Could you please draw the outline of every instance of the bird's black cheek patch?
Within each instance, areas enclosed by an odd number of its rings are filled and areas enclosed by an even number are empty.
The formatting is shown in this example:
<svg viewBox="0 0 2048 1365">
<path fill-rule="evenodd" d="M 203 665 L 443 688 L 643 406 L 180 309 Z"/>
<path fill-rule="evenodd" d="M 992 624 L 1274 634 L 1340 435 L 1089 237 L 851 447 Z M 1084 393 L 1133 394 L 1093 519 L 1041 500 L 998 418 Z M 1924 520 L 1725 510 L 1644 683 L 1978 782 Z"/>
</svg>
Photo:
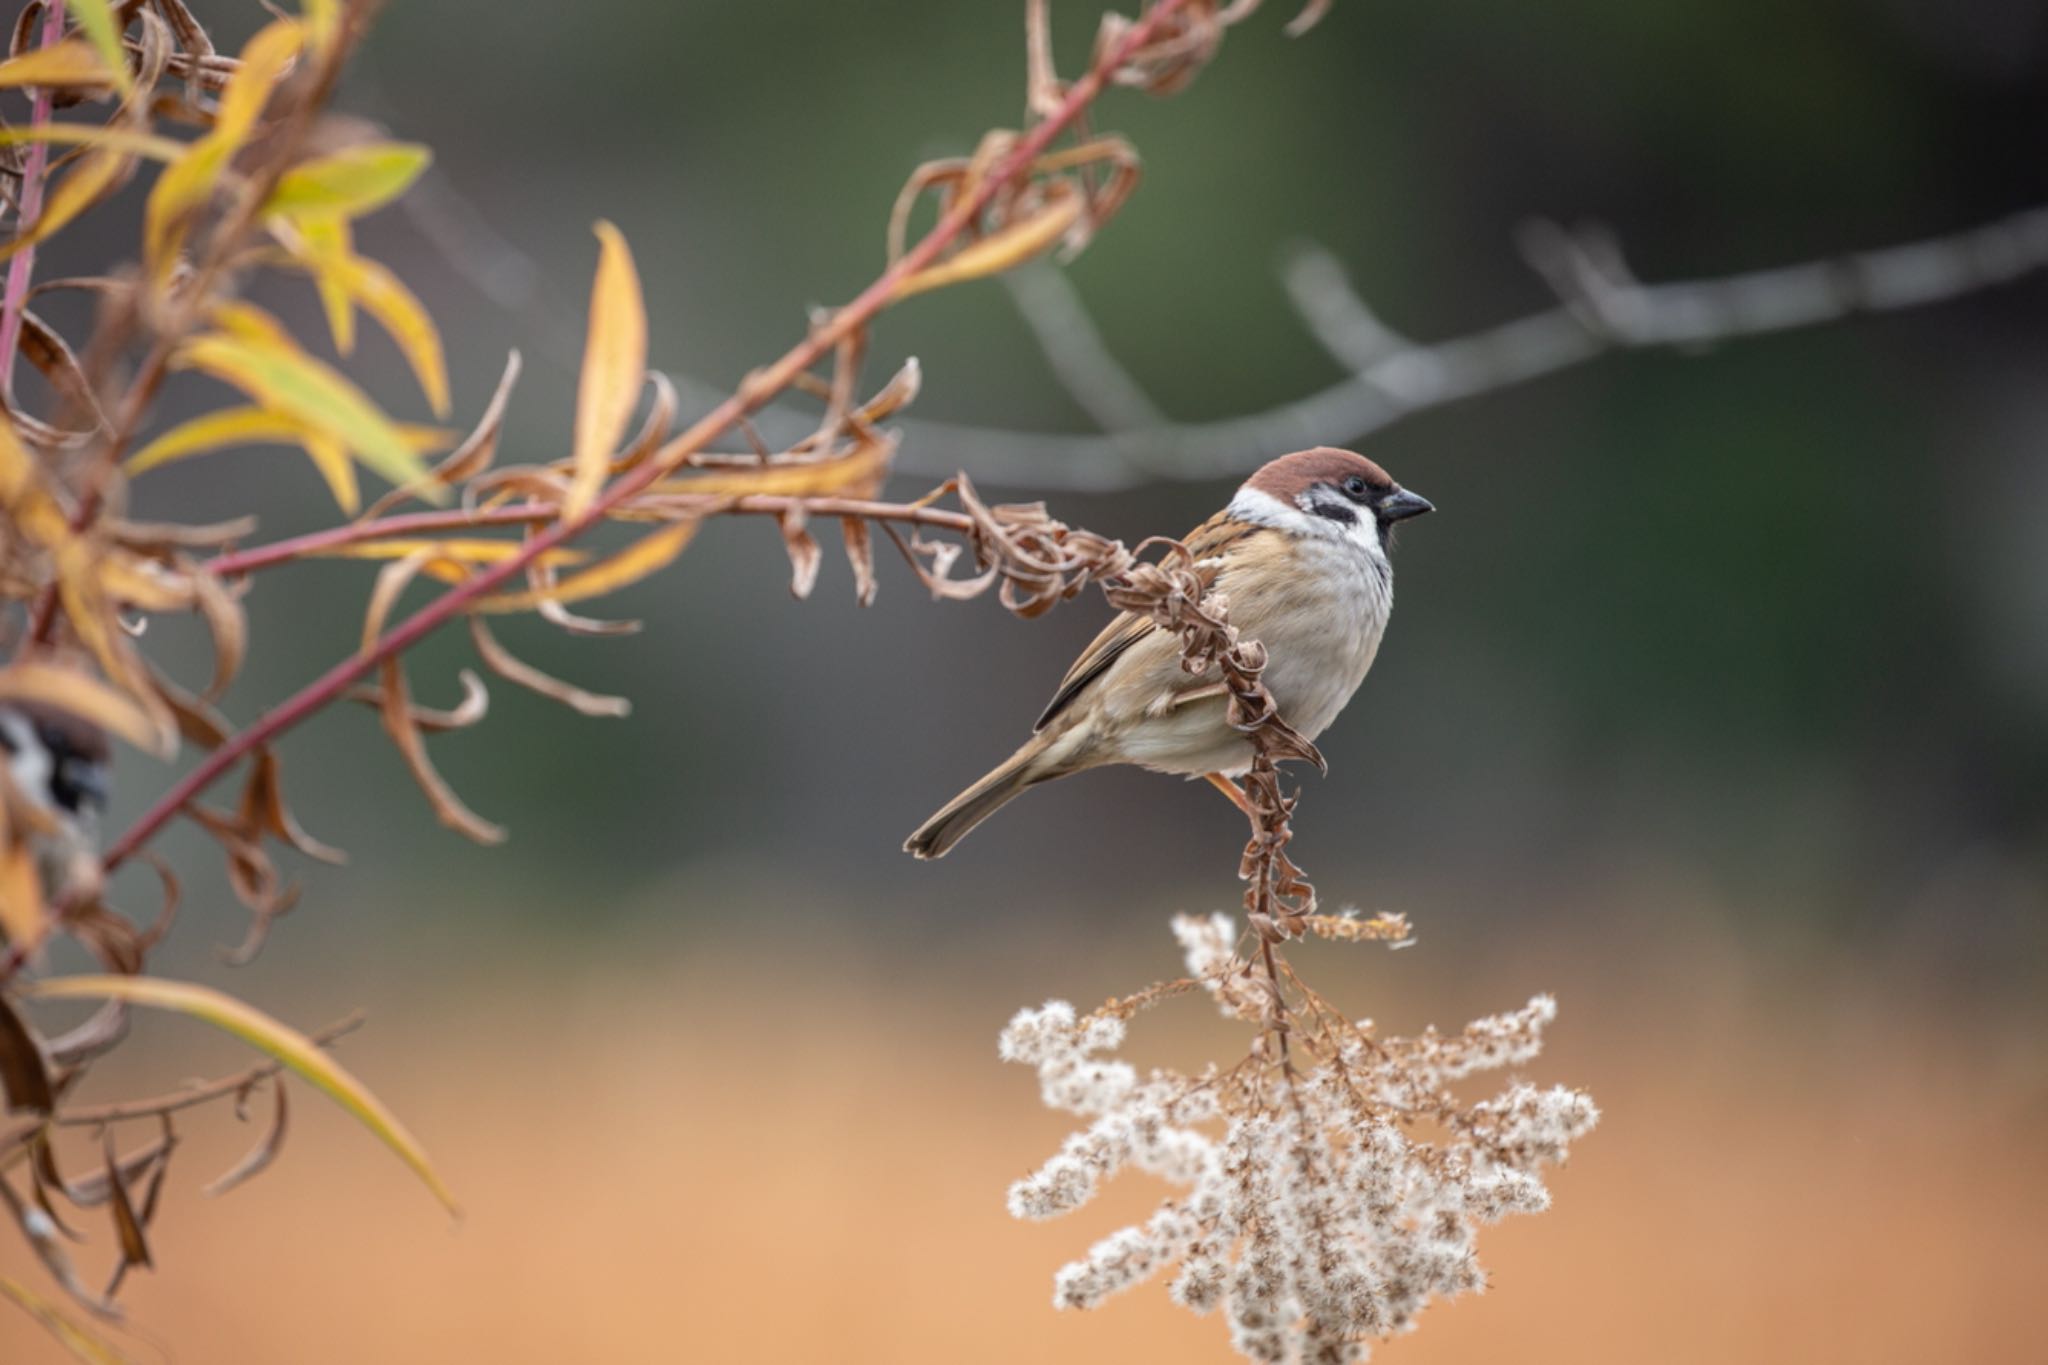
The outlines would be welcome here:
<svg viewBox="0 0 2048 1365">
<path fill-rule="evenodd" d="M 1310 503 L 1308 510 L 1315 515 L 1325 518 L 1346 526 L 1356 525 L 1358 520 L 1356 512 L 1346 503 L 1319 500 Z"/>
</svg>

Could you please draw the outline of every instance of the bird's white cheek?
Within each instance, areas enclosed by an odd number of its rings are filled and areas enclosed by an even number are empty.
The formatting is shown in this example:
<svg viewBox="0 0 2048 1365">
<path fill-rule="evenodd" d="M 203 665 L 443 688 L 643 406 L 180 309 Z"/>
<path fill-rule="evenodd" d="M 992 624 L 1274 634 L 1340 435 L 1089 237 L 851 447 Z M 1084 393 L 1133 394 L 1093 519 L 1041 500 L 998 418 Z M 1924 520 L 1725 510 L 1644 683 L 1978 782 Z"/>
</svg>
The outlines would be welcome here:
<svg viewBox="0 0 2048 1365">
<path fill-rule="evenodd" d="M 46 810 L 49 805 L 50 784 L 54 771 L 52 758 L 48 750 L 25 721 L 15 714 L 0 715 L 0 726 L 13 750 L 6 758 L 10 776 L 17 789 L 27 798 Z"/>
</svg>

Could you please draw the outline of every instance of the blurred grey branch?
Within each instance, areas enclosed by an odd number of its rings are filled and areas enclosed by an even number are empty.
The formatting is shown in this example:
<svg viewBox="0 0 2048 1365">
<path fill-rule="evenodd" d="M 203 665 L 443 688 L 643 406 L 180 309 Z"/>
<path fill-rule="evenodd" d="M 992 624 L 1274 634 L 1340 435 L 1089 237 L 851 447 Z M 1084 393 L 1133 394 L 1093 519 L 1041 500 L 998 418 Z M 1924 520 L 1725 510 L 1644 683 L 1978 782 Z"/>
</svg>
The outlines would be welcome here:
<svg viewBox="0 0 2048 1365">
<path fill-rule="evenodd" d="M 1350 443 L 1415 413 L 1486 394 L 1577 365 L 1611 350 L 1665 349 L 1697 354 L 1720 342 L 1941 302 L 2011 282 L 2048 266 L 2048 208 L 2034 208 L 1966 231 L 1859 253 L 1709 279 L 1644 284 L 1630 271 L 1612 234 L 1596 227 L 1569 231 L 1549 221 L 1532 223 L 1520 233 L 1520 251 L 1560 299 L 1549 309 L 1444 341 L 1418 342 L 1389 327 L 1361 298 L 1335 255 L 1316 245 L 1298 247 L 1282 268 L 1283 283 L 1306 324 L 1349 377 L 1315 393 L 1258 413 L 1201 423 L 1111 421 L 1153 405 L 1133 378 L 1110 358 L 1070 285 L 1047 269 L 1028 287 L 1013 287 L 1011 296 L 1075 401 L 1108 429 L 1099 435 L 1055 436 L 905 422 L 909 449 L 947 469 L 962 465 L 986 481 L 1013 481 L 1039 487 L 1104 488 L 1159 478 L 1209 478 L 1242 472 L 1286 451 L 1317 443 Z M 1082 357 L 1100 357 L 1076 380 Z"/>
<path fill-rule="evenodd" d="M 1512 387 L 1618 350 L 1667 350 L 1694 355 L 1722 342 L 1934 304 L 2007 284 L 2048 268 L 2048 207 L 2037 207 L 1956 233 L 1850 254 L 1699 280 L 1645 284 L 1627 267 L 1615 237 L 1603 228 L 1532 222 L 1518 235 L 1520 251 L 1560 300 L 1547 309 L 1453 338 L 1423 343 L 1388 327 L 1359 295 L 1336 256 L 1318 245 L 1298 246 L 1282 265 L 1282 281 L 1308 328 L 1347 374 L 1320 390 L 1253 413 L 1195 423 L 1172 420 L 1114 357 L 1067 276 L 1049 265 L 1004 275 L 1011 298 L 1067 393 L 1103 430 L 1079 433 L 1032 432 L 908 417 L 898 420 L 904 439 L 897 470 L 937 476 L 964 469 L 980 483 L 1040 490 L 1107 491 L 1158 480 L 1200 480 L 1237 476 L 1278 455 L 1309 445 L 1353 443 L 1411 415 Z M 447 183 L 430 174 L 405 201 L 423 235 L 493 303 L 535 321 L 541 348 L 573 369 L 582 343 L 575 315 L 530 285 L 542 275 Z M 755 419 L 770 444 L 801 440 L 814 419 L 772 408 Z M 726 390 L 689 376 L 671 376 L 686 408 L 709 409 Z"/>
</svg>

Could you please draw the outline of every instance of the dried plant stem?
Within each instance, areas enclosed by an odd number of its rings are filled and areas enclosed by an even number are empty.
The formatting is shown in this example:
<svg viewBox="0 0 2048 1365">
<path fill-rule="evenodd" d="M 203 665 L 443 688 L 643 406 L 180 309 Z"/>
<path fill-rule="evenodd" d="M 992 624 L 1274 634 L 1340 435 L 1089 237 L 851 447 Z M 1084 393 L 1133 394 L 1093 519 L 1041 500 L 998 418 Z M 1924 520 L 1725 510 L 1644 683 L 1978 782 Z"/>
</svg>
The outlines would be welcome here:
<svg viewBox="0 0 2048 1365">
<path fill-rule="evenodd" d="M 375 0 L 358 0 L 344 6 L 345 20 L 276 134 L 277 154 L 263 158 L 254 177 L 240 184 L 233 205 L 217 225 L 190 279 L 179 286 L 180 305 L 156 329 L 156 337 L 128 386 L 94 466 L 88 472 L 71 524 L 74 531 L 87 527 L 98 517 L 104 502 L 106 486 L 156 398 L 178 348 L 216 294 L 214 285 L 260 219 L 261 211 L 284 172 L 294 164 L 315 119 L 328 100 L 357 38 L 375 7 Z M 37 598 L 28 637 L 31 645 L 46 644 L 55 623 L 57 594 L 54 583 Z M 132 327 L 138 315 L 130 309 L 127 324 Z M 11 365 L 12 346 L 4 354 Z"/>
<path fill-rule="evenodd" d="M 0 392 L 11 396 L 16 353 L 37 250 L 33 243 L 18 250 L 9 263 L 3 298 L 0 302 Z M 18 231 L 26 233 L 40 220 L 50 143 L 38 141 L 29 143 L 22 168 Z M 66 0 L 49 0 L 38 42 L 41 48 L 51 47 L 61 39 L 65 21 Z M 30 127 L 39 128 L 49 123 L 53 109 L 53 90 L 39 87 L 33 100 Z"/>
<path fill-rule="evenodd" d="M 223 578 L 253 572 L 352 544 L 379 539 L 487 527 L 543 523 L 559 516 L 559 506 L 552 503 L 518 503 L 494 508 L 406 513 L 324 529 L 244 550 L 221 553 L 207 562 L 208 571 Z M 755 494 L 737 498 L 682 494 L 662 496 L 665 510 L 700 503 L 708 514 L 782 515 L 799 510 L 810 515 L 923 525 L 962 534 L 972 533 L 974 522 L 967 514 L 929 506 L 837 497 Z"/>
<path fill-rule="evenodd" d="M 284 1063 L 272 1061 L 254 1066 L 237 1073 L 154 1097 L 130 1101 L 62 1109 L 50 1121 L 59 1126 L 84 1127 L 163 1115 L 197 1106 L 241 1092 L 283 1071 Z M 362 1026 L 366 1016 L 358 1010 L 310 1035 L 313 1042 L 324 1046 Z"/>
<path fill-rule="evenodd" d="M 654 457 L 614 481 L 582 514 L 558 520 L 521 543 L 519 551 L 455 587 L 357 653 L 349 656 L 218 748 L 152 805 L 108 851 L 104 864 L 110 871 L 137 851 L 195 797 L 249 754 L 326 706 L 387 659 L 398 655 L 486 594 L 519 575 L 536 559 L 601 522 L 617 507 L 641 493 L 690 454 L 696 453 L 775 397 L 869 323 L 891 301 L 903 281 L 928 267 L 974 223 L 984 208 L 1030 167 L 1103 91 L 1113 73 L 1150 41 L 1191 0 L 1159 0 L 1127 29 L 1066 92 L 1058 108 L 1020 138 L 970 194 L 965 192 L 929 233 L 847 305 L 834 312 L 767 369 L 750 373 L 737 390 Z"/>
</svg>

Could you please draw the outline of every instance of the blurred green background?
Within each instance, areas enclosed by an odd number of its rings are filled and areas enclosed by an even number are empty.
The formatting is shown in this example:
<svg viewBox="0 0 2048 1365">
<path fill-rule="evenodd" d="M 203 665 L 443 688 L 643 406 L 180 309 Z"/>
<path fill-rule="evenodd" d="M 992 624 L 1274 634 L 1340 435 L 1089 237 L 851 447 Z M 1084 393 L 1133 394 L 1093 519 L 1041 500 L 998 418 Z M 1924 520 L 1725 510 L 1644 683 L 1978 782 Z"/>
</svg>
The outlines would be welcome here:
<svg viewBox="0 0 2048 1365">
<path fill-rule="evenodd" d="M 2048 1096 L 2040 1010 L 2048 927 L 2048 277 L 1952 303 L 1691 354 L 1627 354 L 1406 422 L 1359 445 L 1441 510 L 1402 534 L 1394 624 L 1360 700 L 1323 740 L 1331 776 L 1304 775 L 1297 853 L 1329 903 L 1408 912 L 1421 940 L 1407 955 L 1331 958 L 1324 987 L 1393 1025 L 1450 1024 L 1554 987 L 1567 1012 L 1541 1076 L 1592 1084 L 1614 1120 L 1585 1146 L 1554 1214 L 1518 1231 L 1533 1266 L 1576 1195 L 1741 1242 L 1728 1214 L 1633 1187 L 1629 1115 L 1699 1086 L 1735 1105 L 1759 1067 L 1784 1082 L 1789 1121 L 1676 1150 L 1676 1171 L 1736 1188 L 1765 1165 L 1797 1192 L 1889 1120 L 1826 1100 L 1875 1078 L 1983 1121 L 1856 1170 L 1874 1182 L 2008 1148 L 2037 1191 Z M 587 721 L 500 686 L 485 725 L 432 743 L 442 771 L 513 840 L 483 851 L 436 827 L 368 710 L 322 718 L 282 749 L 300 818 L 355 860 L 323 872 L 258 964 L 228 981 L 306 1024 L 365 999 L 378 1007 L 363 1071 L 428 1111 L 416 1125 L 460 1181 L 473 1132 L 435 1065 L 519 1077 L 498 1039 L 577 998 L 589 1018 L 663 999 L 663 1024 L 772 1090 L 790 1052 L 757 1032 L 816 987 L 836 1003 L 818 1028 L 962 1038 L 901 1105 L 944 1145 L 944 1087 L 970 1083 L 1019 1125 L 965 1187 L 988 1202 L 1061 1131 L 985 1047 L 1011 1008 L 1051 994 L 1088 1001 L 1174 971 L 1166 915 L 1235 904 L 1239 818 L 1205 789 L 1138 773 L 1096 773 L 1029 796 L 936 866 L 896 852 L 924 815 L 1011 749 L 1106 609 L 1091 596 L 1024 623 L 986 602 L 935 605 L 887 559 L 878 603 L 860 610 L 834 553 L 812 601 L 795 603 L 771 525 L 714 524 L 673 571 L 608 605 L 649 625 L 625 640 L 573 640 L 524 622 L 505 637 L 541 666 L 636 702 L 630 722 Z M 1169 413 L 1189 421 L 1264 410 L 1339 377 L 1288 304 L 1276 268 L 1292 242 L 1325 244 L 1393 327 L 1434 340 L 1538 309 L 1550 298 L 1512 246 L 1529 217 L 1608 223 L 1647 280 L 1720 274 L 1947 232 L 2048 200 L 2048 10 L 2029 0 L 1445 2 L 1341 5 L 1306 39 L 1283 38 L 1284 5 L 1231 33 L 1220 60 L 1180 97 L 1109 96 L 1096 125 L 1132 137 L 1147 168 L 1136 200 L 1068 271 L 1114 351 Z M 646 283 L 656 366 L 726 386 L 799 336 L 808 304 L 846 300 L 880 269 L 888 206 L 911 167 L 1021 118 L 1022 6 L 1006 3 L 494 4 L 391 4 L 340 104 L 438 150 L 423 208 L 387 211 L 362 234 L 428 301 L 448 338 L 461 421 L 481 408 L 509 345 L 527 357 L 500 461 L 539 462 L 565 453 L 597 216 L 621 225 Z M 919 417 L 1032 431 L 1087 431 L 1000 287 L 981 283 L 906 305 L 874 329 L 872 375 L 921 358 Z M 331 563 L 266 575 L 248 600 L 257 646 L 229 709 L 245 721 L 350 648 L 370 575 Z M 194 462 L 137 485 L 138 514 L 214 518 L 260 503 L 268 533 L 332 519 L 304 461 L 267 451 Z M 2046 1269 L 2037 1232 L 1994 1253 L 1955 1224 L 1953 1253 L 1986 1273 L 1914 1300 L 1932 1334 L 1877 1333 L 1860 1357 L 2025 1340 L 2015 1278 Z M 1181 533 L 1226 500 L 1234 478 L 1085 494 L 1053 480 L 992 486 L 1110 535 Z M 208 952 L 241 926 L 199 840 L 165 841 L 196 875 L 167 974 L 224 979 Z M 925 1359 L 916 1337 L 853 1326 L 814 1359 Z M 450 702 L 468 646 L 450 637 L 415 654 L 420 699 Z M 425 415 L 381 337 L 361 357 L 396 413 Z M 284 1221 L 323 1182 L 314 1168 L 243 1195 Z M 1054 6 L 1067 70 L 1086 54 L 1096 10 Z M 1849 1357 L 1821 1295 L 1801 1359 Z M 1050 1319 L 1036 1278 L 999 1286 L 1018 1322 Z M 913 433 L 903 463 L 944 472 L 965 457 Z M 191 1038 L 147 1033 L 136 1055 L 185 1068 Z M 1519 1341 L 1538 1358 L 1569 1358 L 1563 1316 Z M 1062 1322 L 1061 1350 L 1094 1360 L 1109 1340 Z M 693 1151 L 695 1106 L 678 1096 L 685 1131 L 624 1128 Z M 114 824 L 158 785 L 131 761 Z M 1037 1243 L 1044 1271 L 1085 1242 L 1072 1227 Z M 1720 1358 L 1758 1358 L 1759 1340 L 1707 1337 Z M 751 1099 L 701 1097 L 707 1130 Z M 165 649 L 197 670 L 197 641 L 166 632 Z M 310 290 L 269 300 L 312 325 Z M 1432 1361 L 1430 1330 L 1388 1358 Z M 213 12 L 225 38 L 261 16 Z M 2016 1214 L 1989 1194 L 1974 1227 Z M 1214 1323 L 1179 1337 L 1223 1349 Z M 399 1201 L 412 1236 L 432 1214 Z"/>
</svg>

